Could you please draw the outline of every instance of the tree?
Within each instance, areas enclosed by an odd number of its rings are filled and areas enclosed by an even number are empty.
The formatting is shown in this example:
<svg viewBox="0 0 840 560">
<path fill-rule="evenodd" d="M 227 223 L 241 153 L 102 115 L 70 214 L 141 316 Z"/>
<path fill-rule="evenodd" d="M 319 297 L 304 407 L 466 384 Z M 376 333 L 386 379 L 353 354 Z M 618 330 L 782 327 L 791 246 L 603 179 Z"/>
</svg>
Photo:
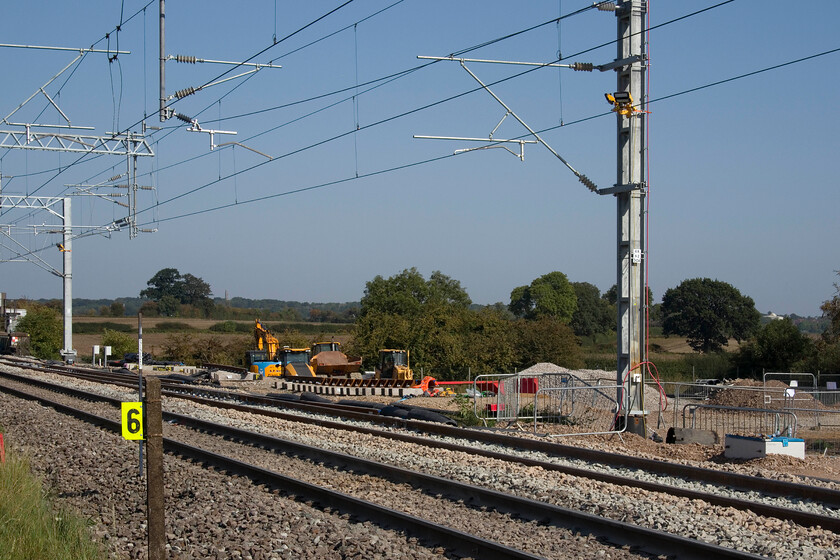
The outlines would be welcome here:
<svg viewBox="0 0 840 560">
<path fill-rule="evenodd" d="M 387 313 L 410 317 L 417 317 L 425 306 L 434 303 L 445 305 L 451 305 L 466 309 L 472 302 L 457 280 L 452 279 L 438 271 L 433 272 L 428 282 L 414 267 L 404 270 L 399 274 L 386 279 L 379 275 L 367 283 L 361 302 L 360 317 L 373 313 Z"/>
<path fill-rule="evenodd" d="M 577 300 L 574 289 L 563 272 L 556 271 L 544 275 L 532 281 L 530 285 L 517 287 L 511 293 L 510 311 L 517 317 L 533 320 L 544 317 L 550 317 L 567 324 L 570 322 L 577 307 Z"/>
<path fill-rule="evenodd" d="M 515 323 L 517 334 L 519 362 L 518 367 L 523 368 L 528 367 L 537 363 L 548 362 L 568 368 L 579 368 L 583 367 L 582 353 L 577 339 L 569 326 L 556 319 L 549 317 L 543 317 L 533 321 L 521 320 Z"/>
<path fill-rule="evenodd" d="M 411 268 L 387 279 L 377 276 L 366 284 L 365 292 L 348 350 L 365 358 L 367 367 L 372 367 L 381 348 L 402 348 L 411 350 L 412 366 L 434 371 L 441 378 L 450 378 L 465 371 L 465 337 L 469 327 L 469 307 L 471 300 L 459 282 L 437 271 L 432 274 L 427 282 L 415 268 Z"/>
<path fill-rule="evenodd" d="M 840 337 L 840 284 L 836 283 L 834 285 L 836 293 L 832 299 L 823 302 L 821 309 L 824 317 L 830 320 L 830 325 L 825 334 L 830 337 Z M 840 276 L 840 271 L 836 271 L 837 275 Z"/>
<path fill-rule="evenodd" d="M 728 342 L 728 338 L 733 338 L 739 342 L 747 338 L 758 329 L 760 322 L 760 313 L 756 310 L 753 299 L 743 295 L 733 286 L 724 282 L 707 278 L 696 278 L 683 281 L 678 287 L 667 290 L 663 298 L 662 310 L 663 316 L 663 333 L 668 336 L 672 334 L 686 337 L 688 343 L 694 350 L 707 353 L 720 351 Z"/>
<path fill-rule="evenodd" d="M 147 298 L 156 301 L 160 301 L 163 297 L 168 296 L 180 301 L 183 294 L 183 285 L 181 275 L 177 269 L 173 268 L 164 268 L 157 272 L 147 283 L 148 288 L 141 291 L 140 298 Z"/>
<path fill-rule="evenodd" d="M 788 317 L 780 320 L 773 320 L 759 329 L 753 339 L 739 350 L 736 361 L 739 365 L 748 367 L 752 370 L 766 370 L 782 372 L 791 372 L 795 364 L 806 359 L 812 347 L 810 339 L 800 331 Z"/>
<path fill-rule="evenodd" d="M 205 316 L 209 316 L 214 306 L 211 296 L 211 287 L 200 278 L 188 273 L 182 276 L 176 268 L 165 268 L 157 272 L 147 283 L 148 287 L 140 292 L 140 296 L 158 302 L 158 314 L 165 316 L 173 316 L 178 314 L 180 305 L 190 305 L 200 310 Z"/>
<path fill-rule="evenodd" d="M 612 311 L 612 307 L 606 300 L 602 299 L 598 288 L 592 284 L 585 282 L 576 282 L 572 284 L 576 296 L 577 308 L 572 317 L 570 325 L 575 334 L 580 337 L 589 336 L 593 337 L 597 334 L 609 332 L 613 327 L 616 319 Z"/>
<path fill-rule="evenodd" d="M 212 295 L 210 285 L 201 279 L 188 273 L 183 275 L 181 282 L 181 303 L 200 307 L 205 306 L 208 302 L 212 304 Z"/>
<path fill-rule="evenodd" d="M 116 301 L 111 304 L 109 308 L 109 312 L 112 317 L 123 317 L 125 314 L 125 304 Z"/>
<path fill-rule="evenodd" d="M 44 359 L 59 359 L 63 340 L 63 326 L 60 314 L 50 307 L 29 303 L 26 308 L 27 312 L 26 316 L 20 319 L 16 327 L 18 331 L 25 332 L 30 336 L 31 351 L 33 356 Z"/>
<path fill-rule="evenodd" d="M 102 346 L 111 346 L 111 356 L 122 359 L 125 354 L 138 351 L 138 342 L 137 338 L 128 333 L 108 329 L 104 329 L 102 337 Z"/>
</svg>

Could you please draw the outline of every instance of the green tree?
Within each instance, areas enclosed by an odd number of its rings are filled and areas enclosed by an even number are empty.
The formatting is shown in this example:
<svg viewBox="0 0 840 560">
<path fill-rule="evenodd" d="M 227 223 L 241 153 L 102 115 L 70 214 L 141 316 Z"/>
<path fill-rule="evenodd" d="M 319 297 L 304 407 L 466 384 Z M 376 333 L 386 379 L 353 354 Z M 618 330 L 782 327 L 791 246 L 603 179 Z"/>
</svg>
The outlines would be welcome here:
<svg viewBox="0 0 840 560">
<path fill-rule="evenodd" d="M 519 355 L 516 337 L 517 333 L 511 320 L 510 313 L 504 303 L 491 306 L 486 306 L 470 314 L 468 330 L 465 339 L 464 364 L 472 378 L 478 375 L 505 373 L 511 372 L 519 366 Z"/>
<path fill-rule="evenodd" d="M 583 367 L 582 353 L 577 339 L 569 326 L 556 319 L 549 317 L 543 317 L 533 321 L 520 320 L 515 323 L 517 334 L 519 360 L 518 368 L 526 368 L 537 363 L 548 362 L 561 366 L 574 369 Z"/>
<path fill-rule="evenodd" d="M 20 319 L 17 325 L 17 330 L 28 333 L 30 337 L 31 351 L 33 356 L 44 359 L 59 359 L 63 341 L 63 326 L 60 314 L 50 307 L 29 303 L 26 308 L 27 312 L 26 316 Z"/>
<path fill-rule="evenodd" d="M 183 275 L 181 293 L 182 291 L 181 303 L 200 307 L 205 306 L 209 303 L 212 305 L 211 292 L 211 288 L 209 284 L 201 279 L 188 273 Z"/>
<path fill-rule="evenodd" d="M 183 275 L 175 268 L 165 268 L 157 272 L 147 283 L 148 287 L 140 292 L 140 296 L 158 303 L 157 312 L 163 316 L 177 316 L 181 305 L 194 307 L 201 314 L 209 317 L 214 306 L 210 285 L 200 278 L 188 273 Z M 194 314 L 193 310 L 185 310 L 185 314 L 190 315 Z"/>
<path fill-rule="evenodd" d="M 739 367 L 747 368 L 751 371 L 760 371 L 764 370 L 782 372 L 793 371 L 796 364 L 807 359 L 813 347 L 809 338 L 801 332 L 789 318 L 771 321 L 759 329 L 753 338 L 739 350 L 735 360 Z"/>
<path fill-rule="evenodd" d="M 125 304 L 116 301 L 111 304 L 109 308 L 109 312 L 112 317 L 123 317 L 125 314 Z"/>
<path fill-rule="evenodd" d="M 176 316 L 178 313 L 179 304 L 177 299 L 173 296 L 169 295 L 165 295 L 157 301 L 157 310 L 160 315 L 166 317 Z"/>
<path fill-rule="evenodd" d="M 183 282 L 180 272 L 174 268 L 164 268 L 157 272 L 147 283 L 148 287 L 140 292 L 140 297 L 150 299 L 156 301 L 160 301 L 163 297 L 168 296 L 180 301 L 183 296 Z"/>
<path fill-rule="evenodd" d="M 137 352 L 138 346 L 138 342 L 137 338 L 128 333 L 108 329 L 104 329 L 102 337 L 102 346 L 111 346 L 111 356 L 115 359 L 121 359 L 126 353 Z"/>
<path fill-rule="evenodd" d="M 361 302 L 360 317 L 373 313 L 385 313 L 411 317 L 418 316 L 426 305 L 436 303 L 466 308 L 470 306 L 471 300 L 458 281 L 452 279 L 438 271 L 433 272 L 428 282 L 414 267 L 404 270 L 399 274 L 386 279 L 379 275 L 367 283 Z"/>
<path fill-rule="evenodd" d="M 363 356 L 367 369 L 373 369 L 380 348 L 398 348 L 410 350 L 413 368 L 432 372 L 443 380 L 466 373 L 464 344 L 469 325 L 469 307 L 471 300 L 459 282 L 435 270 L 427 281 L 415 268 L 411 268 L 387 279 L 377 276 L 367 283 L 358 318 L 354 326 L 352 339 L 348 346 L 350 353 Z"/>
<path fill-rule="evenodd" d="M 840 284 L 836 283 L 834 285 L 836 293 L 832 299 L 823 302 L 821 309 L 824 317 L 830 320 L 830 325 L 826 332 L 827 335 L 833 337 L 840 337 Z M 840 276 L 840 271 L 836 271 L 837 275 Z"/>
<path fill-rule="evenodd" d="M 707 278 L 687 279 L 675 288 L 667 290 L 662 300 L 663 334 L 685 336 L 689 345 L 698 352 L 718 352 L 728 343 L 729 337 L 739 341 L 746 339 L 758 329 L 760 322 L 760 313 L 756 310 L 753 299 L 743 295 L 733 286 L 724 282 Z"/>
<path fill-rule="evenodd" d="M 532 281 L 530 285 L 517 287 L 511 293 L 510 311 L 516 316 L 531 320 L 546 317 L 550 317 L 568 324 L 577 308 L 577 300 L 574 289 L 563 272 L 556 271 L 544 275 Z"/>
<path fill-rule="evenodd" d="M 595 337 L 598 333 L 609 333 L 614 326 L 616 319 L 611 306 L 606 300 L 602 299 L 598 288 L 592 284 L 585 282 L 576 282 L 571 284 L 576 294 L 577 308 L 572 317 L 570 325 L 576 335 L 582 337 Z"/>
</svg>

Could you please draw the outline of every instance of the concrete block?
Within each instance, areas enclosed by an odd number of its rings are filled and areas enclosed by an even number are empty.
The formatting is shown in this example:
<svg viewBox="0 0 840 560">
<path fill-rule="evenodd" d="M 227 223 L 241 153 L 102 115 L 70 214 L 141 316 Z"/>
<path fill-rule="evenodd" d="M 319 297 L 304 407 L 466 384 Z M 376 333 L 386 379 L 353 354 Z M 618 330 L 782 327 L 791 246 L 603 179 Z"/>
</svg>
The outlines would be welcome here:
<svg viewBox="0 0 840 560">
<path fill-rule="evenodd" d="M 727 434 L 725 438 L 725 448 L 724 453 L 725 457 L 745 459 L 761 458 L 771 454 L 787 455 L 803 459 L 805 458 L 805 451 L 804 440 L 798 438 L 776 437 L 771 438 L 742 436 Z"/>
<path fill-rule="evenodd" d="M 718 436 L 714 431 L 697 429 L 672 427 L 668 431 L 666 437 L 666 443 L 673 444 L 684 444 L 695 443 L 703 445 L 714 445 L 718 443 Z"/>
</svg>

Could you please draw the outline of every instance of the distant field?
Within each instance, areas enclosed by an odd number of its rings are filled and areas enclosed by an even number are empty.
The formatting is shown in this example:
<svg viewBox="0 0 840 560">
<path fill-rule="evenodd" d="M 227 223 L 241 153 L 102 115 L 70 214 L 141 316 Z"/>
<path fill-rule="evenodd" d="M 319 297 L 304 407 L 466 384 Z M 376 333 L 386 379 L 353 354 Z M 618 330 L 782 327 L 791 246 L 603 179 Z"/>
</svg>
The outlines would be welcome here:
<svg viewBox="0 0 840 560">
<path fill-rule="evenodd" d="M 235 337 L 253 338 L 254 320 L 232 321 L 248 327 L 248 331 L 235 333 L 213 332 L 208 329 L 214 325 L 225 321 L 213 319 L 199 319 L 175 317 L 143 318 L 143 338 L 144 352 L 149 352 L 156 356 L 162 356 L 164 347 L 168 339 L 179 333 L 168 329 L 167 332 L 151 332 L 160 325 L 179 323 L 187 325 L 189 328 L 183 332 L 189 333 L 192 338 L 210 341 Z M 303 335 L 308 338 L 334 340 L 343 344 L 350 338 L 346 332 L 332 332 L 337 326 L 326 323 L 283 323 L 291 329 L 299 328 L 303 332 L 312 333 Z M 73 342 L 78 354 L 77 362 L 90 362 L 93 345 L 102 345 L 102 333 L 84 333 L 74 333 Z M 132 337 L 137 335 L 137 317 L 86 317 L 82 316 L 73 318 L 74 324 L 113 324 L 130 326 Z M 279 338 L 283 332 L 274 332 Z M 339 325 L 346 329 L 348 325 Z M 266 324 L 271 328 L 272 323 Z"/>
</svg>

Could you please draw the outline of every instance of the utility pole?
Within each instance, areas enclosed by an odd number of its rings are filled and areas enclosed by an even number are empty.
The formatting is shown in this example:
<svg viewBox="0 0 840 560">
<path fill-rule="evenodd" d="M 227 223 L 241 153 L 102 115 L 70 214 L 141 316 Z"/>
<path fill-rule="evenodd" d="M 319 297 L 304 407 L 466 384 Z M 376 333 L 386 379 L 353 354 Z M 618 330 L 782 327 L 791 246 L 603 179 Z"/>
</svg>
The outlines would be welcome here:
<svg viewBox="0 0 840 560">
<path fill-rule="evenodd" d="M 64 219 L 62 252 L 63 258 L 63 301 L 64 311 L 63 315 L 64 325 L 64 346 L 61 353 L 66 363 L 74 363 L 76 355 L 76 351 L 73 347 L 72 314 L 72 237 L 71 210 L 71 199 L 68 197 L 63 197 L 63 213 Z"/>
<path fill-rule="evenodd" d="M 166 106 L 165 69 L 166 56 L 165 53 L 165 0 L 159 0 L 159 93 L 160 97 L 159 116 L 160 122 L 165 122 L 168 118 L 168 110 Z"/>
<path fill-rule="evenodd" d="M 609 189 L 617 198 L 617 286 L 618 306 L 617 329 L 617 385 L 623 388 L 619 390 L 619 421 L 626 430 L 646 437 L 644 398 L 644 364 L 647 360 L 646 301 L 645 207 L 646 181 L 644 163 L 646 144 L 644 113 L 636 110 L 637 106 L 645 107 L 647 102 L 645 87 L 646 64 L 644 28 L 647 3 L 642 0 L 625 0 L 617 3 L 617 61 L 640 57 L 639 61 L 617 68 L 617 94 L 629 94 L 630 111 L 617 111 L 617 182 L 614 189 Z"/>
</svg>

